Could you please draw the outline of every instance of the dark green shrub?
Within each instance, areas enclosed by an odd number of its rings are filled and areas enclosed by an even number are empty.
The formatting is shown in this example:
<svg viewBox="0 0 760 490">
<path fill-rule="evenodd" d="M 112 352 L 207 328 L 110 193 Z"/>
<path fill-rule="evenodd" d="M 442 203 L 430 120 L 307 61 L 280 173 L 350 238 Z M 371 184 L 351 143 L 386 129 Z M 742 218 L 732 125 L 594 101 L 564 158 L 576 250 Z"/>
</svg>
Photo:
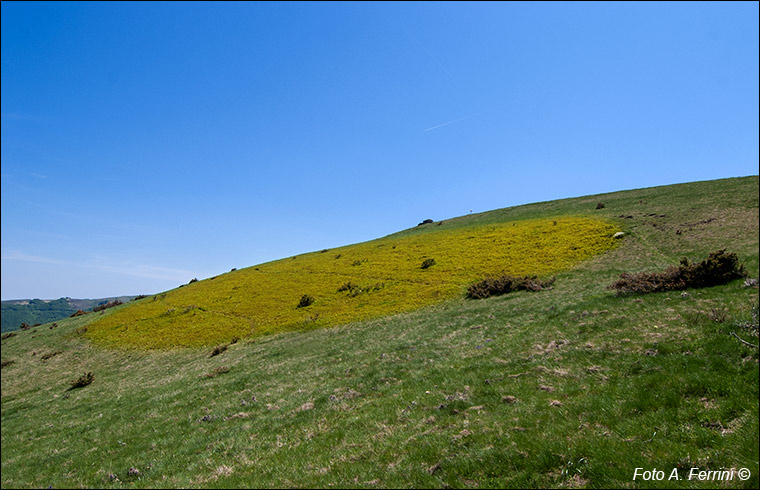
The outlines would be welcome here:
<svg viewBox="0 0 760 490">
<path fill-rule="evenodd" d="M 349 297 L 355 297 L 363 293 L 368 293 L 382 289 L 386 285 L 383 283 L 377 283 L 373 285 L 362 287 L 349 281 L 345 283 L 340 287 L 338 288 L 337 292 L 347 292 Z"/>
<path fill-rule="evenodd" d="M 747 271 L 739 261 L 736 253 L 728 253 L 723 249 L 709 254 L 708 258 L 696 264 L 690 264 L 686 258 L 681 259 L 681 267 L 684 273 L 686 281 L 691 287 L 707 287 L 726 283 L 734 279 L 745 277 L 747 276 Z"/>
<path fill-rule="evenodd" d="M 692 263 L 686 258 L 682 258 L 679 266 L 672 266 L 660 272 L 623 273 L 617 281 L 607 288 L 617 290 L 619 294 L 636 293 L 646 293 L 673 290 L 708 287 L 726 283 L 734 279 L 746 277 L 747 273 L 743 265 L 739 263 L 738 258 L 735 253 L 728 253 L 723 249 L 709 254 L 708 258 L 698 263 Z"/>
<path fill-rule="evenodd" d="M 519 290 L 536 291 L 549 288 L 554 282 L 555 278 L 545 280 L 541 280 L 534 276 L 529 276 L 519 277 L 508 275 L 504 275 L 497 277 L 488 277 L 480 281 L 469 286 L 467 296 L 473 299 L 481 299 L 493 296 L 500 295 Z"/>
<path fill-rule="evenodd" d="M 307 294 L 304 294 L 301 298 L 297 306 L 299 308 L 310 306 L 315 301 L 313 297 Z"/>
<path fill-rule="evenodd" d="M 86 372 L 86 373 L 71 383 L 71 389 L 80 388 L 86 386 L 90 384 L 94 381 L 94 376 L 92 372 Z"/>
<path fill-rule="evenodd" d="M 12 337 L 16 335 L 16 333 L 14 332 L 7 332 L 9 333 L 2 334 L 1 340 L 5 340 Z"/>
<path fill-rule="evenodd" d="M 426 269 L 436 264 L 435 259 L 429 258 L 427 259 L 426 259 L 422 262 L 421 267 L 422 269 Z"/>
<path fill-rule="evenodd" d="M 121 305 L 122 303 L 120 300 L 116 299 L 116 300 L 103 304 L 97 305 L 99 306 L 94 307 L 92 311 L 95 312 L 101 311 L 115 306 Z"/>
<path fill-rule="evenodd" d="M 433 221 L 432 219 L 425 219 L 425 220 L 418 224 L 417 226 L 421 226 L 426 224 L 430 224 L 434 222 Z"/>
<path fill-rule="evenodd" d="M 602 209 L 606 206 L 601 202 L 599 202 L 596 207 L 597 211 L 598 209 Z"/>
<path fill-rule="evenodd" d="M 360 287 L 350 281 L 345 283 L 337 289 L 337 292 L 349 291 L 353 289 Z"/>
<path fill-rule="evenodd" d="M 12 360 L 4 360 L 0 362 L 0 368 L 3 368 L 8 366 L 14 363 L 16 361 Z"/>
<path fill-rule="evenodd" d="M 209 357 L 213 357 L 220 354 L 228 349 L 228 345 L 224 344 L 226 345 L 223 345 L 215 346 L 211 353 Z"/>
</svg>

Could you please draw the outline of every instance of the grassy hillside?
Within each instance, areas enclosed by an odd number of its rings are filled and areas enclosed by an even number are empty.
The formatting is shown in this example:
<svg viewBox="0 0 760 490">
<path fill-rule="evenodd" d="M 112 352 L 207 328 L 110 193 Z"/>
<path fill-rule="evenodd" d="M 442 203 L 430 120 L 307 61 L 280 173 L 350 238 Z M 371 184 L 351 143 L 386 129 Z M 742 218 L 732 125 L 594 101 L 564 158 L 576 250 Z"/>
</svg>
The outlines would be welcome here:
<svg viewBox="0 0 760 490">
<path fill-rule="evenodd" d="M 748 468 L 748 480 L 732 479 L 720 487 L 758 488 L 758 350 L 739 341 L 737 337 L 756 345 L 758 290 L 739 280 L 715 287 L 620 297 L 606 288 L 624 271 L 660 271 L 685 256 L 697 261 L 718 248 L 737 253 L 752 277 L 758 277 L 758 180 L 757 176 L 620 192 L 516 207 L 445 221 L 453 230 L 523 221 L 586 217 L 612 224 L 627 233 L 618 246 L 558 273 L 552 290 L 516 293 L 482 300 L 469 300 L 459 296 L 409 312 L 328 328 L 286 332 L 242 339 L 214 357 L 209 347 L 168 350 L 108 349 L 80 334 L 93 321 L 129 312 L 129 304 L 20 333 L 2 341 L 2 487 L 364 487 L 626 487 L 713 488 L 716 481 L 687 480 L 690 469 Z M 632 480 L 636 467 L 665 469 L 665 481 Z M 389 241 L 422 236 L 427 225 L 386 237 Z M 71 381 L 90 371 L 95 380 L 84 388 L 70 389 Z M 682 480 L 667 481 L 673 467 Z"/>
</svg>

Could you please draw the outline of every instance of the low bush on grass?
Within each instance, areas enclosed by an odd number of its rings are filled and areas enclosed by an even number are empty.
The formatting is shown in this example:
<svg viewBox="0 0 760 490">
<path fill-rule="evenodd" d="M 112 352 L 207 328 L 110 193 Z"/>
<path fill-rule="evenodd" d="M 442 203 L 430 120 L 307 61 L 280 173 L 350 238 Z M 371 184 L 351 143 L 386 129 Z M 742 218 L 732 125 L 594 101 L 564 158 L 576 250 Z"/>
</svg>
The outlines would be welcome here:
<svg viewBox="0 0 760 490">
<path fill-rule="evenodd" d="M 16 333 L 14 332 L 7 332 L 9 333 L 2 334 L 1 340 L 5 340 L 12 337 L 16 335 Z"/>
<path fill-rule="evenodd" d="M 472 299 L 482 299 L 487 297 L 500 295 L 519 290 L 536 291 L 549 288 L 554 282 L 555 278 L 544 280 L 539 279 L 535 276 L 529 276 L 519 277 L 508 275 L 503 275 L 498 277 L 488 277 L 476 283 L 472 284 L 468 287 L 467 296 Z"/>
<path fill-rule="evenodd" d="M 727 253 L 724 249 L 709 253 L 708 258 L 698 263 L 689 262 L 688 258 L 682 258 L 679 266 L 672 266 L 661 272 L 623 273 L 617 281 L 607 288 L 616 290 L 620 294 L 643 293 L 706 287 L 723 284 L 735 279 L 748 276 L 744 266 L 739 263 L 736 253 Z"/>
<path fill-rule="evenodd" d="M 337 291 L 338 292 L 350 291 L 354 289 L 360 287 L 350 281 L 348 281 L 338 288 Z"/>
<path fill-rule="evenodd" d="M 364 287 L 358 285 L 350 281 L 348 281 L 336 290 L 339 292 L 347 292 L 348 297 L 355 297 L 363 293 L 368 293 L 373 291 L 377 291 L 383 288 L 386 285 L 383 283 L 376 283 L 376 284 Z"/>
<path fill-rule="evenodd" d="M 93 312 L 97 312 L 100 311 L 117 306 L 122 304 L 121 300 L 116 299 L 116 300 L 99 305 L 93 308 Z"/>
<path fill-rule="evenodd" d="M 314 298 L 308 294 L 304 294 L 301 298 L 297 306 L 299 308 L 305 307 L 309 306 L 314 303 Z"/>
<path fill-rule="evenodd" d="M 89 312 L 86 312 L 80 309 L 81 310 L 78 310 L 74 313 L 70 315 L 71 318 L 87 314 Z"/>
<path fill-rule="evenodd" d="M 435 259 L 429 258 L 422 262 L 421 267 L 422 269 L 426 269 L 436 264 Z"/>
<path fill-rule="evenodd" d="M 0 362 L 0 368 L 4 368 L 14 363 L 16 361 L 12 360 L 4 360 Z"/>
<path fill-rule="evenodd" d="M 94 376 L 92 372 L 87 372 L 77 379 L 71 382 L 71 389 L 81 388 L 90 384 L 94 381 Z"/>
<path fill-rule="evenodd" d="M 226 345 L 221 345 L 214 347 L 209 357 L 213 357 L 220 354 L 228 349 L 228 345 L 224 344 Z"/>
</svg>

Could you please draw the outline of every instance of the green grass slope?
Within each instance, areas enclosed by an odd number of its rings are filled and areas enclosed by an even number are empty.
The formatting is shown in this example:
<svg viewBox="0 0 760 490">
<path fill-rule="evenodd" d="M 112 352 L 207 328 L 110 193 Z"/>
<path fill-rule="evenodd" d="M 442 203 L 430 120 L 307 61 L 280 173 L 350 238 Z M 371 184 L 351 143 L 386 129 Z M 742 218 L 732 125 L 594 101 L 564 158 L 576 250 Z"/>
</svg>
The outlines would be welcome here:
<svg viewBox="0 0 760 490">
<path fill-rule="evenodd" d="M 753 278 L 758 276 L 758 180 L 755 176 L 619 192 L 515 207 L 446 221 L 453 227 L 572 216 L 591 216 L 613 223 L 627 233 L 617 247 L 558 274 L 553 290 L 515 293 L 483 300 L 453 299 L 410 312 L 324 329 L 282 333 L 242 340 L 213 357 L 210 348 L 168 350 L 113 350 L 98 346 L 79 334 L 94 318 L 105 318 L 128 305 L 22 332 L 2 341 L 1 487 L 61 487 L 149 488 L 182 487 L 429 487 L 516 488 L 525 487 L 758 488 L 758 349 L 736 339 L 758 345 L 757 332 L 746 325 L 757 322 L 758 290 L 740 280 L 709 288 L 621 297 L 606 288 L 624 271 L 658 271 L 686 256 L 697 261 L 718 248 L 736 252 Z M 690 470 L 748 469 L 750 477 L 720 482 L 688 478 Z M 635 468 L 665 470 L 663 481 L 633 480 Z M 95 381 L 83 388 L 68 389 L 83 372 L 93 372 Z M 389 238 L 418 234 L 414 228 Z M 668 480 L 673 468 L 680 480 Z"/>
</svg>

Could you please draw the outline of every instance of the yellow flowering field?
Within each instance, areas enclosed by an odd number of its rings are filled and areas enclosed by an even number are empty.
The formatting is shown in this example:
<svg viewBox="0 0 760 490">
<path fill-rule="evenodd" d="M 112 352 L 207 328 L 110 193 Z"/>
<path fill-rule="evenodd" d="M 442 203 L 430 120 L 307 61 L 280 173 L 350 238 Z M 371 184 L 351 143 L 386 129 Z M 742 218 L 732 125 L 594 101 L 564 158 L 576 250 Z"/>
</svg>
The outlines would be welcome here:
<svg viewBox="0 0 760 490">
<path fill-rule="evenodd" d="M 548 276 L 613 247 L 615 242 L 612 236 L 618 229 L 608 222 L 584 217 L 559 217 L 555 219 L 536 219 L 451 229 L 442 226 L 428 225 L 418 233 L 402 237 L 387 237 L 363 243 L 283 259 L 231 272 L 136 301 L 93 321 L 85 334 L 98 343 L 113 347 L 163 348 L 205 346 L 228 342 L 235 337 L 241 338 L 279 331 L 338 325 L 415 309 L 464 294 L 466 286 L 489 275 L 507 274 Z M 304 294 L 314 301 L 307 306 L 298 306 Z M 421 267 L 428 258 L 434 260 L 433 266 Z"/>
</svg>

